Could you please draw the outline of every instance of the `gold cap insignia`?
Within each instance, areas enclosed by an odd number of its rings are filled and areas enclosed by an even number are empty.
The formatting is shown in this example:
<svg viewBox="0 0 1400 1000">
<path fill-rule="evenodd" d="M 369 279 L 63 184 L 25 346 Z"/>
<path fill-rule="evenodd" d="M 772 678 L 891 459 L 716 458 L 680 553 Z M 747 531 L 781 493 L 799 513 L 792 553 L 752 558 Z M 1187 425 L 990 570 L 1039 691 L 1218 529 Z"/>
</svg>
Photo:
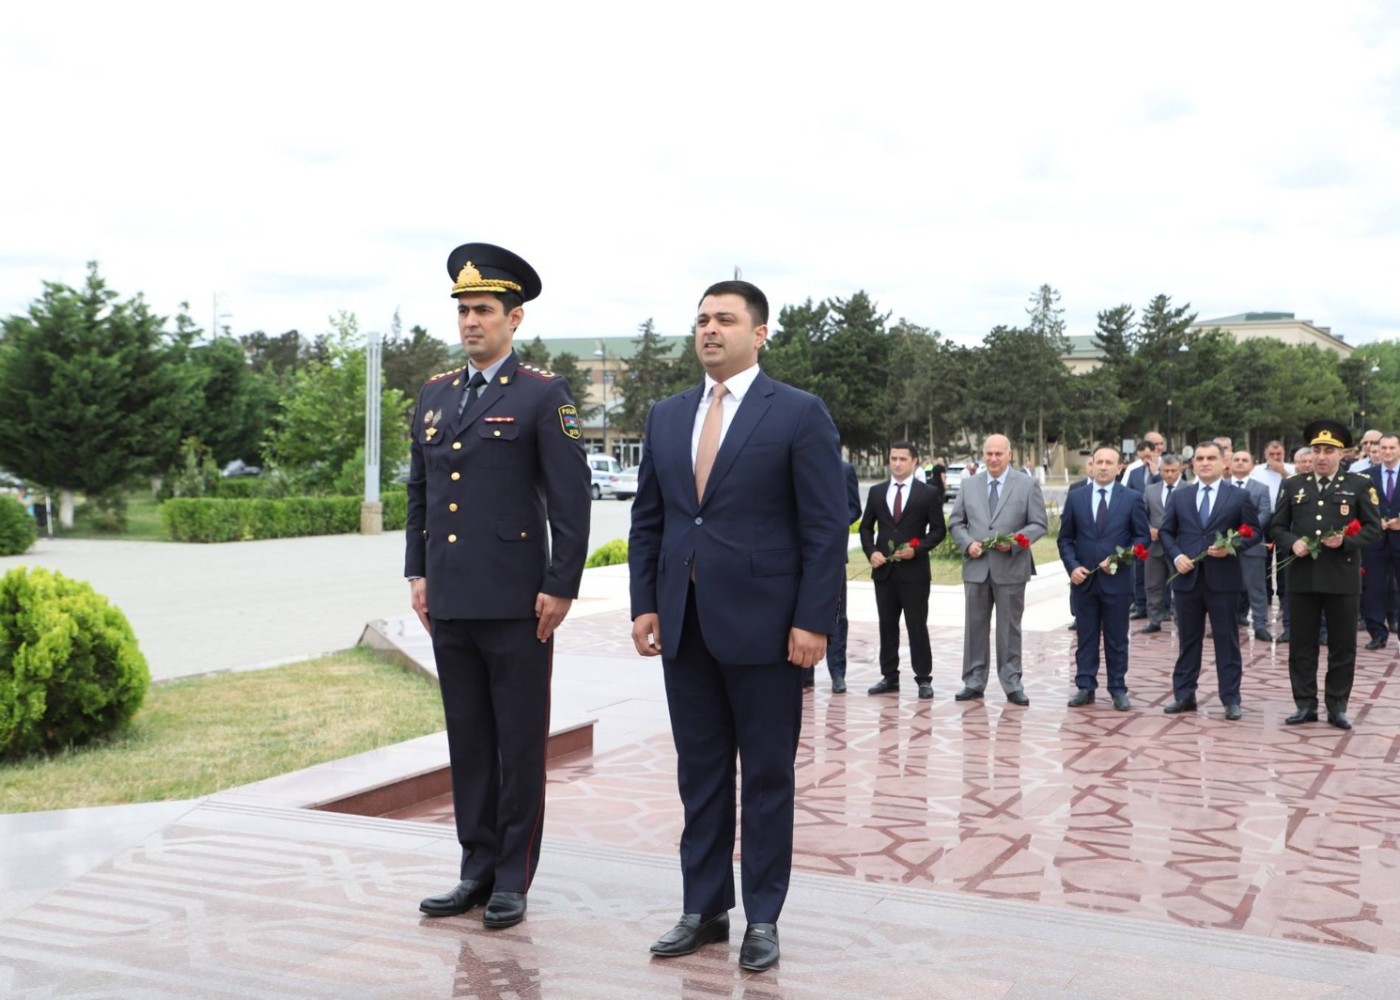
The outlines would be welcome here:
<svg viewBox="0 0 1400 1000">
<path fill-rule="evenodd" d="M 474 292 L 514 292 L 518 294 L 522 292 L 522 286 L 515 282 L 500 278 L 485 278 L 470 260 L 459 271 L 452 292 L 453 296 Z"/>
<path fill-rule="evenodd" d="M 1347 447 L 1333 432 L 1331 429 L 1323 429 L 1314 437 L 1310 443 L 1312 445 L 1329 445 L 1341 449 Z"/>
</svg>

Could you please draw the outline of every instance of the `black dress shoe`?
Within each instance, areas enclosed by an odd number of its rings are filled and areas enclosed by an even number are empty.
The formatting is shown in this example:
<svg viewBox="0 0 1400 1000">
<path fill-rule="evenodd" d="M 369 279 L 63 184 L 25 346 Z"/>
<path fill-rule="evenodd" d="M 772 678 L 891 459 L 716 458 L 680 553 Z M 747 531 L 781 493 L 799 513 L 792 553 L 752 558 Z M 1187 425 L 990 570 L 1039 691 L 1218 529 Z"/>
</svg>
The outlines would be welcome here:
<svg viewBox="0 0 1400 1000">
<path fill-rule="evenodd" d="M 739 962 L 741 968 L 751 971 L 765 971 L 778 961 L 780 952 L 776 925 L 772 923 L 750 923 L 747 928 L 741 948 Z"/>
<path fill-rule="evenodd" d="M 982 699 L 984 696 L 984 692 L 969 687 L 965 687 L 954 695 L 955 701 L 964 701 Z"/>
<path fill-rule="evenodd" d="M 728 940 L 730 927 L 728 911 L 705 918 L 702 914 L 683 914 L 678 923 L 651 946 L 650 952 L 658 956 L 668 958 L 692 954 L 703 945 Z"/>
<path fill-rule="evenodd" d="M 1328 724 L 1336 728 L 1344 730 L 1348 730 L 1352 729 L 1352 724 L 1347 715 L 1343 712 L 1330 712 L 1326 715 Z"/>
<path fill-rule="evenodd" d="M 1018 690 L 1007 694 L 1007 701 L 1012 704 L 1023 707 L 1030 705 L 1029 697 L 1022 691 Z"/>
<path fill-rule="evenodd" d="M 1376 650 L 1384 648 L 1386 646 L 1387 640 L 1383 638 L 1374 638 L 1366 643 L 1365 648 L 1367 650 Z"/>
<path fill-rule="evenodd" d="M 1188 712 L 1196 712 L 1198 708 L 1197 701 L 1193 698 L 1181 700 L 1176 700 L 1165 706 L 1163 710 L 1165 714 L 1176 714 Z"/>
<path fill-rule="evenodd" d="M 1128 695 L 1124 692 L 1112 694 L 1113 709 L 1120 711 L 1129 711 L 1132 706 Z"/>
<path fill-rule="evenodd" d="M 1161 624 L 1150 623 L 1138 630 L 1138 634 L 1147 634 L 1162 632 Z"/>
<path fill-rule="evenodd" d="M 870 695 L 875 695 L 887 693 L 897 693 L 899 690 L 899 684 L 897 680 L 884 679 L 871 686 L 867 692 Z"/>
<path fill-rule="evenodd" d="M 1095 695 L 1093 691 L 1086 689 L 1080 689 L 1067 703 L 1069 707 L 1080 707 L 1094 703 Z"/>
<path fill-rule="evenodd" d="M 1265 629 L 1260 628 L 1253 631 L 1254 638 L 1259 641 L 1273 643 L 1273 636 Z"/>
<path fill-rule="evenodd" d="M 431 917 L 441 917 L 459 915 L 486 903 L 492 893 L 492 883 L 474 880 L 464 880 L 447 893 L 423 899 L 420 903 L 420 911 Z"/>
<path fill-rule="evenodd" d="M 1290 629 L 1285 628 L 1275 641 L 1281 644 L 1286 644 L 1290 642 Z"/>
<path fill-rule="evenodd" d="M 843 678 L 838 678 L 833 680 L 832 685 L 832 694 L 844 694 L 847 690 L 846 684 Z"/>
<path fill-rule="evenodd" d="M 526 897 L 524 893 L 499 891 L 492 893 L 483 914 L 483 925 L 490 929 L 502 929 L 516 925 L 524 919 L 526 910 Z"/>
<path fill-rule="evenodd" d="M 932 684 L 922 683 L 918 685 L 918 698 L 924 700 L 931 700 L 934 696 L 934 692 Z"/>
<path fill-rule="evenodd" d="M 1130 620 L 1140 620 L 1149 618 L 1148 613 L 1144 610 L 1134 610 L 1130 615 Z"/>
<path fill-rule="evenodd" d="M 1231 721 L 1239 721 L 1242 717 L 1242 710 L 1240 705 L 1236 704 L 1226 705 L 1225 718 Z"/>
<path fill-rule="evenodd" d="M 1318 721 L 1318 715 L 1315 709 L 1301 709 L 1301 708 L 1284 720 L 1286 725 L 1296 725 L 1305 723 Z"/>
</svg>

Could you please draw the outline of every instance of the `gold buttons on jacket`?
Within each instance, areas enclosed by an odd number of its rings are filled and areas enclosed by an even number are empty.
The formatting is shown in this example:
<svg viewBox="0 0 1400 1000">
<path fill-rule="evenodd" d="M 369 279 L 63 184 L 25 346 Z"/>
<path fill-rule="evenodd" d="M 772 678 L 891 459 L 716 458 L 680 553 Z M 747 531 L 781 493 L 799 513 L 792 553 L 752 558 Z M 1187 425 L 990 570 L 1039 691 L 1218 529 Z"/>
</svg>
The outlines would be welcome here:
<svg viewBox="0 0 1400 1000">
<path fill-rule="evenodd" d="M 452 450 L 461 450 L 463 444 L 459 441 L 454 441 L 452 445 Z"/>
<path fill-rule="evenodd" d="M 448 508 L 450 512 L 455 512 L 459 509 L 457 503 L 453 502 L 448 504 Z"/>
<path fill-rule="evenodd" d="M 527 538 L 527 532 L 521 530 L 520 535 L 521 539 Z"/>
<path fill-rule="evenodd" d="M 451 480 L 455 481 L 459 480 L 461 476 L 460 472 L 455 471 L 451 473 L 450 478 Z"/>
<path fill-rule="evenodd" d="M 446 540 L 450 543 L 455 543 L 458 537 L 454 534 L 449 534 Z"/>
</svg>

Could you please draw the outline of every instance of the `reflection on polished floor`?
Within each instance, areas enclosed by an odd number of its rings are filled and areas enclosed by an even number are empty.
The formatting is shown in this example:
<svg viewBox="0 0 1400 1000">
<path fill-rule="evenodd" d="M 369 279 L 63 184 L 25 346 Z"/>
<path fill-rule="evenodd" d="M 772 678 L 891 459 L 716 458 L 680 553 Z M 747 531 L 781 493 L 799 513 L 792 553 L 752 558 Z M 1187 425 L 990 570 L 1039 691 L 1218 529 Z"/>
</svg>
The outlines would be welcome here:
<svg viewBox="0 0 1400 1000">
<path fill-rule="evenodd" d="M 935 627 L 936 700 L 859 694 L 873 679 L 874 624 L 853 621 L 851 695 L 832 696 L 822 678 L 810 698 L 799 764 L 798 870 L 782 924 L 784 962 L 769 975 L 741 974 L 736 963 L 742 913 L 730 944 L 668 962 L 648 959 L 646 947 L 678 914 L 680 816 L 659 681 L 624 646 L 626 614 L 612 610 L 573 623 L 555 685 L 578 711 L 617 723 L 594 756 L 566 759 L 551 768 L 545 856 L 524 925 L 488 933 L 474 915 L 430 922 L 416 914 L 417 898 L 445 887 L 456 865 L 449 803 L 428 801 L 396 818 L 355 817 L 273 806 L 230 794 L 193 802 L 0 818 L 0 994 L 7 997 L 438 996 L 485 997 L 1394 997 L 1400 993 L 1400 785 L 1396 779 L 1400 709 L 1396 649 L 1360 653 L 1350 734 L 1320 724 L 1290 728 L 1286 649 L 1245 640 L 1244 720 L 1227 723 L 1205 677 L 1200 714 L 1166 717 L 1174 633 L 1132 637 L 1132 712 L 1068 708 L 1073 635 L 1060 629 L 1026 634 L 1028 709 L 1008 705 L 995 691 L 984 701 L 955 703 L 961 630 Z"/>
</svg>

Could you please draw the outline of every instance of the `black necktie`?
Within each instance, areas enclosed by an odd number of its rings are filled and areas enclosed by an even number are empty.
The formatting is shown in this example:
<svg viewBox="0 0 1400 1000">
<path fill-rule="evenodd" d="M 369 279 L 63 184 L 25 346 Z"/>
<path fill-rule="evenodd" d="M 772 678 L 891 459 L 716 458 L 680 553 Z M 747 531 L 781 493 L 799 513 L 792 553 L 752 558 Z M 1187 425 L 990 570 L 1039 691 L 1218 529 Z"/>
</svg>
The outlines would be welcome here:
<svg viewBox="0 0 1400 1000">
<path fill-rule="evenodd" d="M 1095 524 L 1096 528 L 1100 533 L 1106 527 L 1107 521 L 1107 492 L 1106 488 L 1100 488 L 1098 491 L 1100 499 L 1098 508 L 1095 519 Z"/>
<path fill-rule="evenodd" d="M 485 378 L 482 372 L 476 371 L 465 387 L 459 407 L 459 416 L 463 415 L 470 406 L 478 397 L 480 388 L 485 385 Z"/>
<path fill-rule="evenodd" d="M 896 483 L 896 496 L 892 514 L 894 523 L 898 524 L 901 520 L 903 511 L 902 496 L 903 483 Z"/>
</svg>

